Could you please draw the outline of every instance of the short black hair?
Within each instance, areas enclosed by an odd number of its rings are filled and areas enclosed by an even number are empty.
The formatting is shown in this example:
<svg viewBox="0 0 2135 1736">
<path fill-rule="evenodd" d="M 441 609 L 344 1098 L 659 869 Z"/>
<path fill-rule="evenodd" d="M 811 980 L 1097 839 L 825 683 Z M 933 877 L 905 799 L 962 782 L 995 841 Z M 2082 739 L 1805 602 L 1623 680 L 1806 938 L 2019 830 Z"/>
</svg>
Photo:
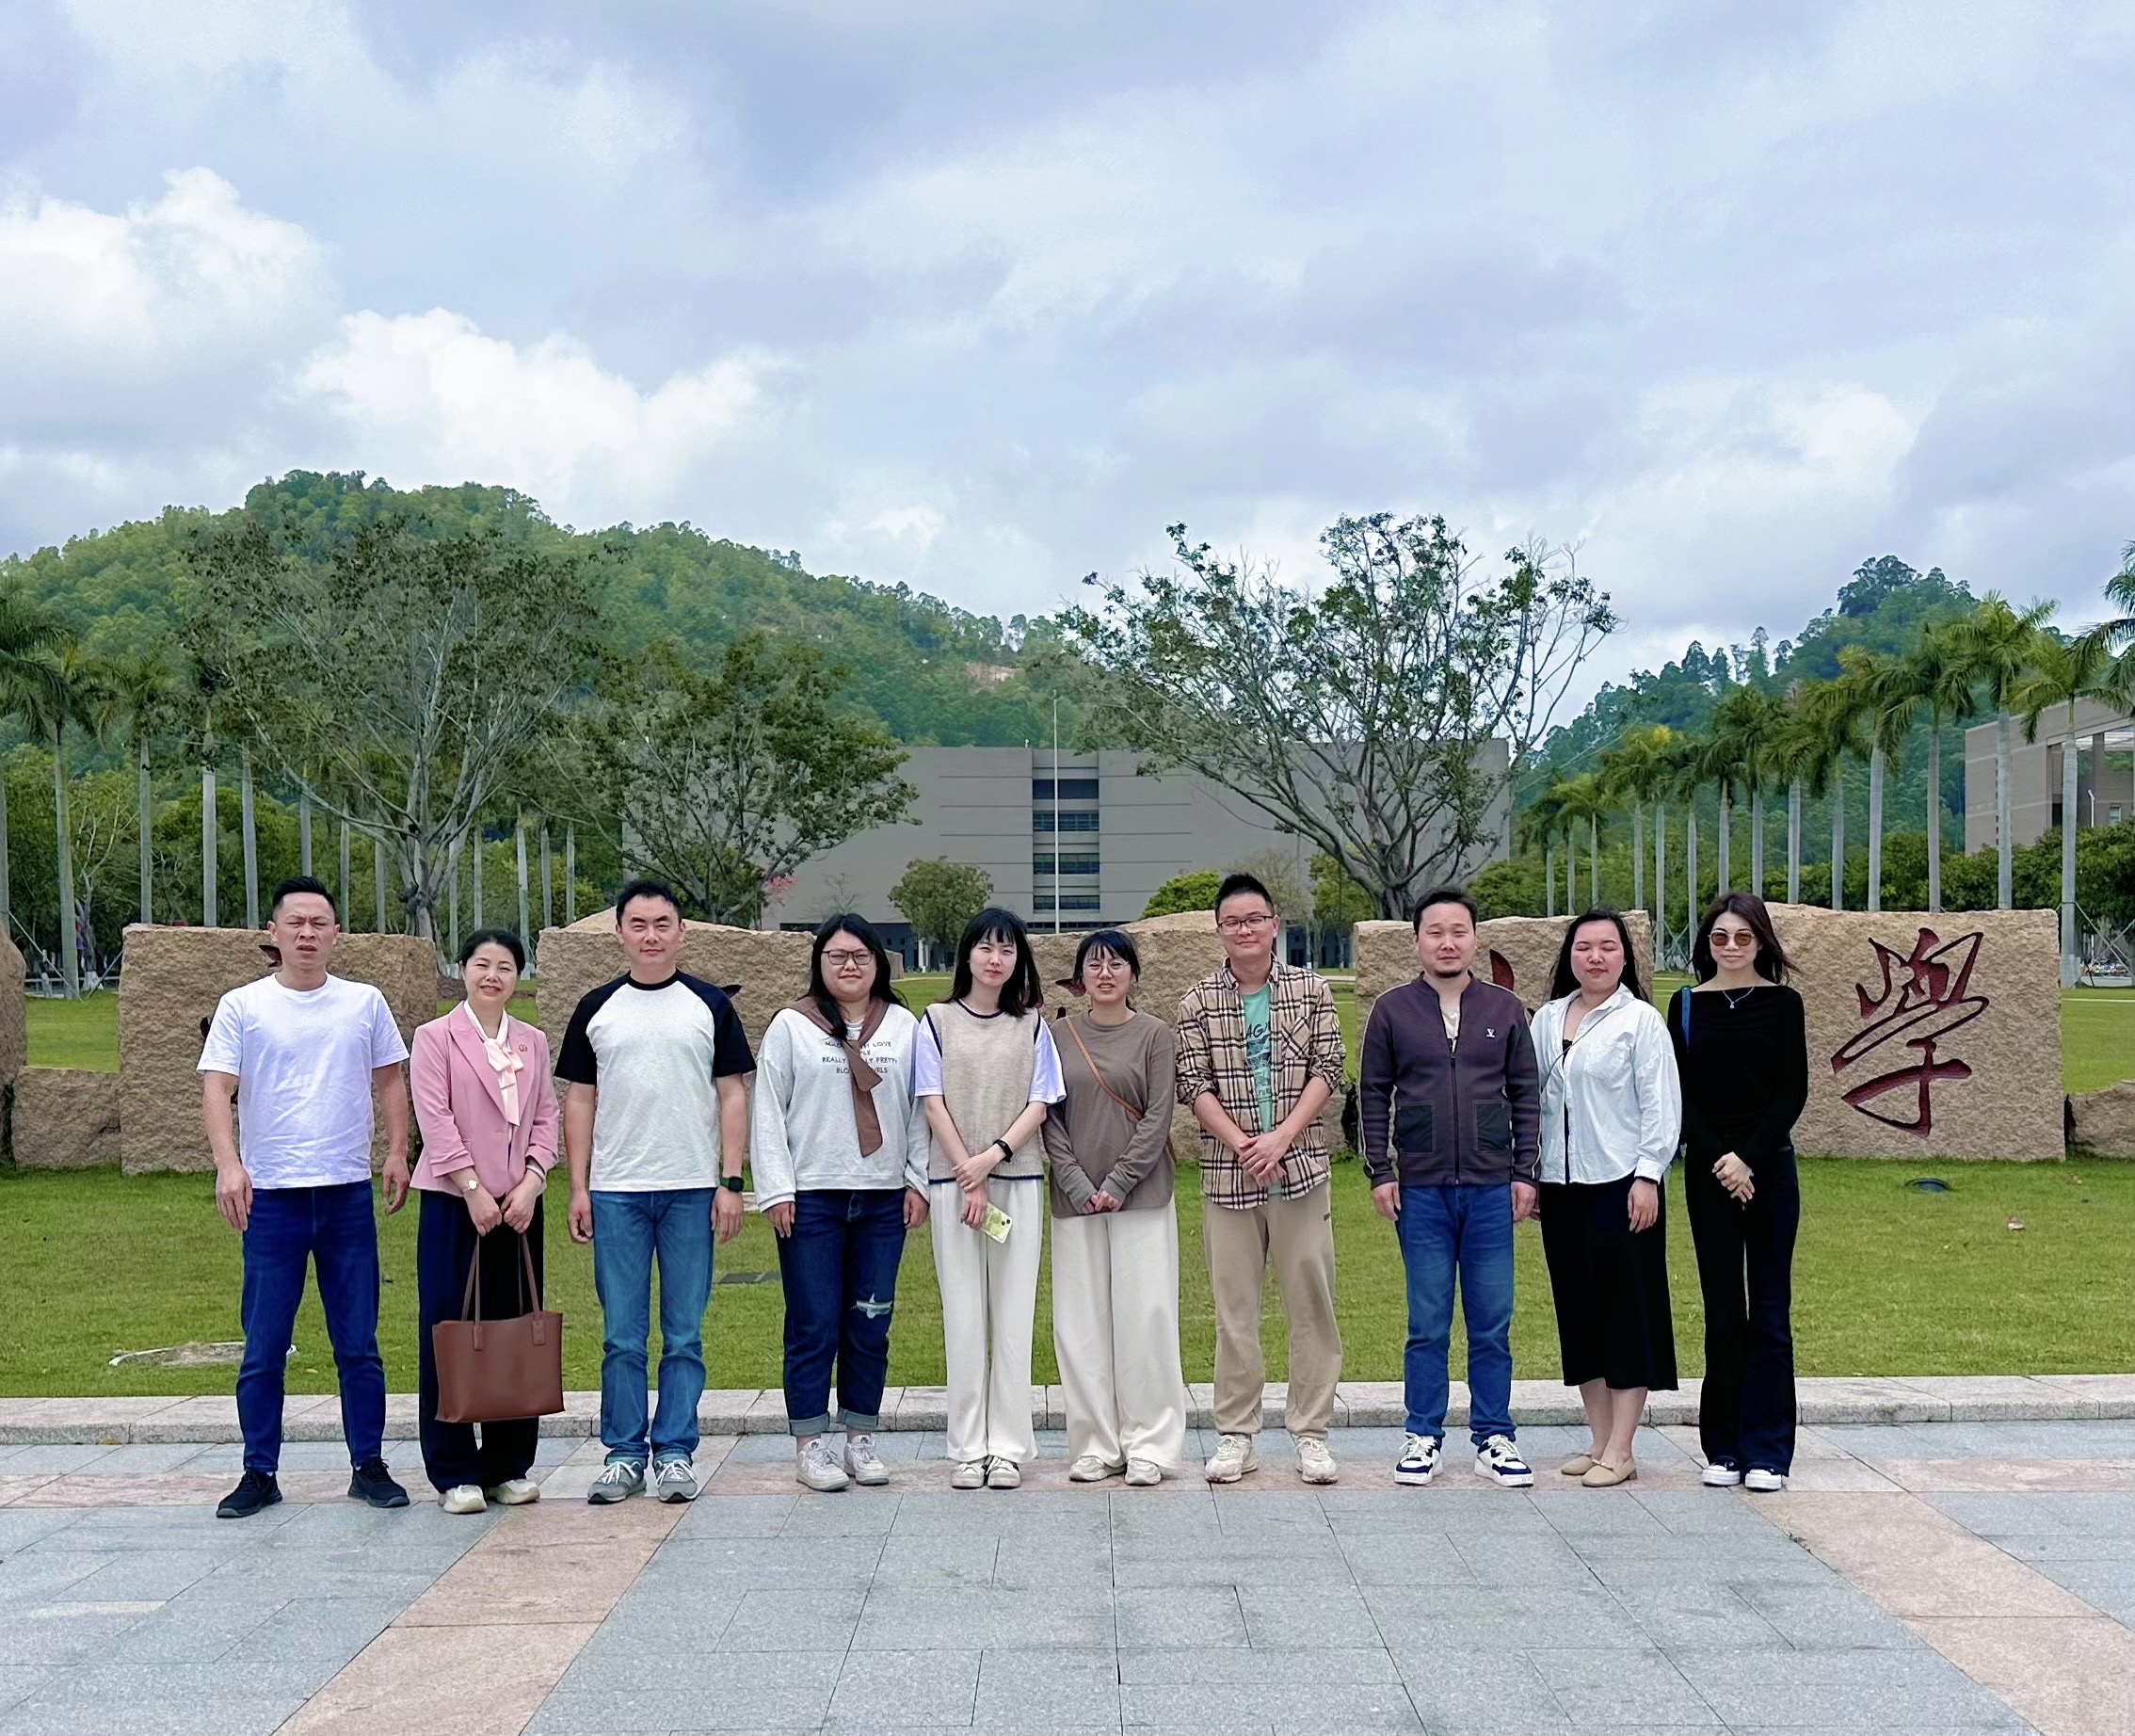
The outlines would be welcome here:
<svg viewBox="0 0 2135 1736">
<path fill-rule="evenodd" d="M 1212 912 L 1219 914 L 1224 903 L 1237 895 L 1256 895 L 1267 904 L 1272 913 L 1278 909 L 1266 886 L 1258 876 L 1244 871 L 1235 871 L 1227 875 L 1221 882 L 1212 908 Z"/>
<path fill-rule="evenodd" d="M 619 926 L 629 904 L 639 898 L 653 898 L 666 902 L 675 908 L 678 918 L 682 914 L 680 899 L 672 886 L 666 881 L 655 877 L 640 876 L 628 880 L 618 893 L 615 907 L 617 922 Z"/>
<path fill-rule="evenodd" d="M 1017 914 L 1001 907 L 989 907 L 978 912 L 967 925 L 957 946 L 950 998 L 962 1002 L 971 991 L 974 980 L 970 955 L 980 941 L 990 940 L 1011 943 L 1017 949 L 1017 963 L 1000 989 L 999 1010 L 1015 1018 L 1042 1007 L 1044 997 L 1035 954 L 1025 924 Z"/>
<path fill-rule="evenodd" d="M 511 956 L 516 969 L 523 974 L 525 967 L 525 954 L 522 941 L 515 932 L 500 927 L 486 927 L 475 931 L 467 937 L 458 953 L 458 963 L 464 969 L 480 947 L 486 944 L 494 944 L 502 947 Z"/>
<path fill-rule="evenodd" d="M 1584 926 L 1596 924 L 1612 924 L 1618 934 L 1625 961 L 1620 982 L 1637 999 L 1645 999 L 1645 990 L 1639 974 L 1636 952 L 1627 921 L 1621 912 L 1603 907 L 1596 907 L 1567 920 L 1553 972 L 1549 999 L 1555 1000 L 1578 992 L 1581 986 L 1572 965 L 1572 950 L 1578 935 Z"/>
<path fill-rule="evenodd" d="M 1419 933 L 1426 911 L 1434 906 L 1452 904 L 1460 906 L 1468 911 L 1472 925 L 1480 927 L 1481 920 L 1477 903 L 1464 888 L 1450 883 L 1432 888 L 1424 892 L 1416 904 L 1412 916 L 1412 930 Z"/>
<path fill-rule="evenodd" d="M 338 923 L 339 917 L 338 905 L 332 893 L 323 881 L 312 876 L 297 876 L 283 879 L 275 886 L 270 898 L 268 915 L 271 922 L 287 897 L 298 894 L 315 894 L 326 899 Z"/>
<path fill-rule="evenodd" d="M 1140 978 L 1141 961 L 1137 946 L 1131 937 L 1118 928 L 1104 928 L 1088 933 L 1080 941 L 1075 954 L 1071 974 L 1074 981 L 1080 985 L 1087 958 L 1092 952 L 1106 952 L 1124 961 L 1135 978 Z"/>
</svg>

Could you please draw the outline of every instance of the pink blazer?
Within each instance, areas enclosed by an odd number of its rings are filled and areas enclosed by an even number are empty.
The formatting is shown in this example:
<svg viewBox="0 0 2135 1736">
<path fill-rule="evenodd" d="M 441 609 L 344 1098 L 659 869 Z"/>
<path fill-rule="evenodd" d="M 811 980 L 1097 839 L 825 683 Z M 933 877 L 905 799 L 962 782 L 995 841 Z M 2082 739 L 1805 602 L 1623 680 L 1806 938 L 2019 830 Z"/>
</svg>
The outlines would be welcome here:
<svg viewBox="0 0 2135 1736">
<path fill-rule="evenodd" d="M 505 1042 L 525 1061 L 517 1078 L 522 1117 L 516 1129 L 506 1119 L 501 1090 L 480 1037 L 463 1007 L 420 1026 L 414 1034 L 410 1058 L 410 1085 L 423 1149 L 412 1178 L 414 1187 L 447 1192 L 460 1191 L 454 1173 L 472 1166 L 487 1192 L 501 1198 L 522 1179 L 530 1163 L 545 1172 L 556 1161 L 559 1117 L 545 1034 L 538 1027 L 506 1016 Z"/>
</svg>

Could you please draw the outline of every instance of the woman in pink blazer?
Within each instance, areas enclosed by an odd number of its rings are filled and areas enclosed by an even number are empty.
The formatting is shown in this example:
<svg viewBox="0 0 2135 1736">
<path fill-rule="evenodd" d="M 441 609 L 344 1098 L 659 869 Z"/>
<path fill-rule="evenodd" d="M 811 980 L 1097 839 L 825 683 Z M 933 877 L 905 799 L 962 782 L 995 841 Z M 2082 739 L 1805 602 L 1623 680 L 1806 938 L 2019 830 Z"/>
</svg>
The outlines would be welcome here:
<svg viewBox="0 0 2135 1736">
<path fill-rule="evenodd" d="M 538 1280 L 543 1270 L 541 1196 L 558 1148 L 558 1114 L 545 1034 L 506 1011 L 523 968 L 524 949 L 516 934 L 487 928 L 470 937 L 460 955 L 466 1002 L 414 1032 L 409 1077 L 423 1149 L 411 1183 L 423 1195 L 416 1252 L 419 1303 L 420 1437 L 427 1472 L 447 1513 L 480 1513 L 490 1501 L 511 1505 L 538 1500 L 539 1488 L 529 1477 L 538 1441 L 538 1419 L 489 1423 L 479 1426 L 438 1421 L 439 1390 L 431 1327 L 461 1314 L 471 1265 L 478 1259 L 484 1317 L 505 1318 L 530 1310 L 520 1250 L 522 1236 Z"/>
</svg>

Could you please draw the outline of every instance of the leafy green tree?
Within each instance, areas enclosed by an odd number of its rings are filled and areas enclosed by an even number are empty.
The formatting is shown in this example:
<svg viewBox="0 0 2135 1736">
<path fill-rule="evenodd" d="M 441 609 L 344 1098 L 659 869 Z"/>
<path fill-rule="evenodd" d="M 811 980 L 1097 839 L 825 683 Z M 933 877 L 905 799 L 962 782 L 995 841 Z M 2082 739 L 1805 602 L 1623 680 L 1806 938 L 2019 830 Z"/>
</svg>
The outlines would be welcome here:
<svg viewBox="0 0 2135 1736">
<path fill-rule="evenodd" d="M 656 645 L 634 660 L 610 659 L 598 702 L 586 718 L 584 737 L 596 781 L 623 823 L 626 854 L 634 863 L 674 883 L 691 912 L 722 924 L 752 924 L 763 910 L 767 880 L 784 876 L 854 834 L 903 819 L 917 793 L 898 773 L 906 753 L 884 731 L 845 714 L 837 703 L 842 670 L 811 646 L 777 644 L 754 635 L 730 645 L 712 670 L 698 670 L 672 645 Z"/>
<path fill-rule="evenodd" d="M 1320 539 L 1334 580 L 1316 591 L 1285 585 L 1251 560 L 1227 561 L 1171 526 L 1177 571 L 1145 575 L 1137 590 L 1107 586 L 1099 610 L 1070 609 L 1062 619 L 1064 639 L 1091 671 L 1092 734 L 1122 741 L 1159 765 L 1185 766 L 1247 799 L 1329 856 L 1369 891 L 1380 914 L 1396 917 L 1427 883 L 1455 875 L 1486 852 L 1496 804 L 1544 732 L 1582 661 L 1616 621 L 1606 598 L 1564 557 L 1533 548 L 1510 551 L 1503 574 L 1488 581 L 1442 519 L 1341 518 Z"/>
<path fill-rule="evenodd" d="M 0 590 L 0 716 L 13 717 L 34 731 L 40 714 L 53 703 L 57 692 L 56 659 L 71 643 L 73 635 L 60 619 L 12 586 Z M 11 927 L 8 811 L 5 783 L 0 780 L 0 932 Z"/>
<path fill-rule="evenodd" d="M 993 889 L 989 875 L 977 865 L 939 859 L 913 860 L 889 894 L 890 903 L 907 918 L 915 936 L 938 957 L 951 954 L 966 926 L 991 899 Z"/>
<path fill-rule="evenodd" d="M 2019 612 L 1998 593 L 1989 593 L 1974 612 L 1951 626 L 1953 651 L 1974 687 L 1980 691 L 1996 718 L 1996 798 L 1998 869 L 1998 908 L 2012 908 L 2014 844 L 2012 831 L 2010 763 L 2012 713 L 2033 667 L 2042 631 L 2053 613 L 2053 604 L 2042 602 Z"/>
<path fill-rule="evenodd" d="M 1539 916 L 1551 913 L 1544 905 L 1553 905 L 1553 892 L 1546 898 L 1543 868 L 1532 857 L 1502 860 L 1487 864 L 1468 881 L 1467 891 L 1476 899 L 1483 921 L 1509 916 Z"/>
<path fill-rule="evenodd" d="M 1195 911 L 1211 911 L 1224 876 L 1217 870 L 1195 870 L 1176 876 L 1160 886 L 1148 900 L 1142 912 L 1144 918 Z"/>
<path fill-rule="evenodd" d="M 1315 924 L 1322 930 L 1346 929 L 1375 917 L 1375 908 L 1370 892 L 1342 872 L 1334 857 L 1320 851 L 1311 858 L 1312 900 L 1311 907 Z"/>
<path fill-rule="evenodd" d="M 2027 743 L 2035 743 L 2039 720 L 2049 709 L 2063 708 L 2067 729 L 2062 750 L 2061 881 L 2060 897 L 2063 987 L 2074 986 L 2079 972 L 2079 941 L 2077 927 L 2077 861 L 2079 747 L 2075 736 L 2076 706 L 2084 699 L 2099 699 L 2120 708 L 2128 704 L 2135 669 L 2113 655 L 2108 632 L 2099 629 L 2066 641 L 2043 633 L 2031 652 L 2032 672 L 2013 698 L 2014 708 L 2022 715 Z"/>
<path fill-rule="evenodd" d="M 487 530 L 442 538 L 418 536 L 400 519 L 381 516 L 317 557 L 294 550 L 253 518 L 202 536 L 193 555 L 201 617 L 229 648 L 230 679 L 221 699 L 251 745 L 322 808 L 382 845 L 395 874 L 403 922 L 409 932 L 434 937 L 437 903 L 451 851 L 495 796 L 507 770 L 535 737 L 551 728 L 591 669 L 593 610 L 581 555 L 541 554 Z"/>
</svg>

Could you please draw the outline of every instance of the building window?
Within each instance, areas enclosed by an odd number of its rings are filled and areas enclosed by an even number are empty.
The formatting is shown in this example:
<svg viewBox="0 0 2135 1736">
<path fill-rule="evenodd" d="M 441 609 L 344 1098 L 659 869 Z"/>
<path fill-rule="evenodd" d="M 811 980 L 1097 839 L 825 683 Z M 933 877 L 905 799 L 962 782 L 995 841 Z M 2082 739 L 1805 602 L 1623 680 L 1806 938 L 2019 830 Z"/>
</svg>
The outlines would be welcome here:
<svg viewBox="0 0 2135 1736">
<path fill-rule="evenodd" d="M 1057 799 L 1093 801 L 1099 799 L 1099 780 L 1094 777 L 1082 778 L 1063 778 L 1058 780 Z M 1054 779 L 1033 779 L 1032 788 L 1033 799 L 1049 801 L 1055 798 Z"/>
<path fill-rule="evenodd" d="M 1096 854 L 1083 855 L 1067 855 L 1057 858 L 1057 872 L 1064 876 L 1093 876 L 1100 873 L 1100 860 Z M 1051 877 L 1056 872 L 1054 856 L 1049 854 L 1033 856 L 1033 874 L 1041 877 Z"/>
<path fill-rule="evenodd" d="M 1033 829 L 1035 833 L 1051 833 L 1057 828 L 1060 833 L 1097 833 L 1100 828 L 1100 816 L 1096 810 L 1073 810 L 1061 812 L 1056 815 L 1051 808 L 1033 810 Z"/>
<path fill-rule="evenodd" d="M 1100 907 L 1100 894 L 1084 892 L 1063 892 L 1060 897 L 1058 908 L 1062 912 L 1096 912 Z M 1055 909 L 1051 893 L 1038 893 L 1034 900 L 1035 911 L 1049 913 Z"/>
</svg>

